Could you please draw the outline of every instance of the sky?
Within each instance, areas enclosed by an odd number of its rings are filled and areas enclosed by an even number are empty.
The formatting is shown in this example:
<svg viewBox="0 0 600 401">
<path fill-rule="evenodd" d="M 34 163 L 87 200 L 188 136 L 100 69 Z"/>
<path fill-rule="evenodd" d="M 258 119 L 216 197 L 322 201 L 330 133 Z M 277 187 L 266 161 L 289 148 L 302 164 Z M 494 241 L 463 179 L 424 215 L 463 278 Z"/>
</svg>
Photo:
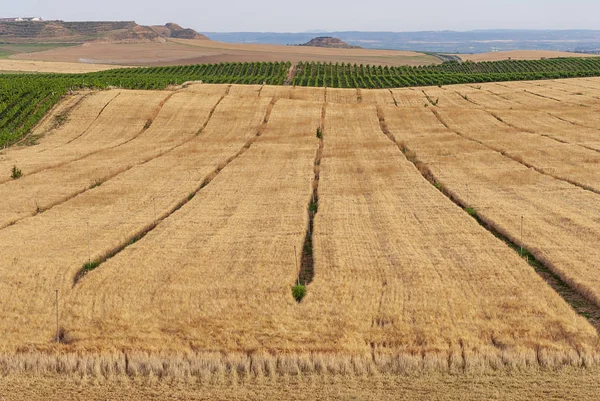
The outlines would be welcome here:
<svg viewBox="0 0 600 401">
<path fill-rule="evenodd" d="M 150 0 L 105 0 L 96 2 L 77 0 L 0 0 L 0 17 L 27 16 L 40 16 L 45 19 L 59 19 L 67 21 L 102 20 L 132 20 L 144 25 L 161 25 L 167 22 L 175 22 L 187 28 L 192 28 L 202 32 L 235 32 L 242 31 L 265 32 L 303 32 L 316 30 L 329 31 L 394 31 L 399 32 L 429 30 L 451 30 L 464 31 L 478 29 L 600 29 L 600 0 L 414 0 L 410 1 L 392 0 L 303 0 L 299 1 L 269 0 L 172 0 L 159 2 Z"/>
</svg>

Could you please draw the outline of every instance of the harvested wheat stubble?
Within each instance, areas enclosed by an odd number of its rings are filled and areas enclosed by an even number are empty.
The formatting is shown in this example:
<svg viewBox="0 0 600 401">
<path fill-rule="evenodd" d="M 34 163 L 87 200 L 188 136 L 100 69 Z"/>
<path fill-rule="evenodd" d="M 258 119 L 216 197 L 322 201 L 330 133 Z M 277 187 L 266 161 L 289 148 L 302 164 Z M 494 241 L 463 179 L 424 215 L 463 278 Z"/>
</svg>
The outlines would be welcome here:
<svg viewBox="0 0 600 401">
<path fill-rule="evenodd" d="M 600 153 L 571 144 L 559 142 L 535 133 L 521 131 L 510 126 L 482 110 L 468 109 L 453 109 L 451 110 L 438 110 L 437 113 L 445 124 L 462 135 L 482 143 L 497 151 L 502 153 L 513 159 L 548 175 L 600 193 Z"/>
<path fill-rule="evenodd" d="M 474 105 L 478 105 L 485 108 L 500 109 L 508 109 L 517 106 L 523 109 L 523 106 L 509 101 L 502 98 L 497 95 L 491 93 L 486 89 L 488 84 L 471 84 L 469 85 L 454 85 L 443 87 L 446 91 L 456 93 L 463 97 L 465 97 Z M 442 95 L 442 100 L 439 102 L 441 107 L 444 103 L 444 95 Z"/>
<path fill-rule="evenodd" d="M 294 245 L 301 252 L 308 221 L 306 211 L 310 196 L 314 160 L 318 145 L 314 132 L 321 119 L 321 103 L 280 100 L 273 107 L 268 123 L 262 128 L 260 137 L 242 154 L 225 167 L 215 179 L 182 208 L 167 219 L 140 241 L 132 245 L 91 273 L 77 285 L 69 301 L 68 328 L 81 347 L 92 347 L 100 342 L 106 347 L 136 347 L 150 349 L 160 345 L 163 350 L 185 351 L 191 349 L 223 351 L 286 350 L 302 351 L 306 347 L 319 347 L 318 338 L 305 327 L 306 322 L 296 321 L 297 307 L 290 290 L 297 274 L 294 259 Z"/>
<path fill-rule="evenodd" d="M 589 78 L 579 78 L 575 79 L 557 80 L 552 81 L 555 82 L 563 82 L 581 87 L 586 88 L 592 91 L 596 94 L 599 93 L 596 91 L 600 90 L 600 78 L 591 77 Z"/>
<path fill-rule="evenodd" d="M 600 101 L 600 94 L 597 89 L 591 89 L 585 86 L 582 86 L 578 81 L 572 80 L 560 80 L 556 81 L 547 82 L 544 86 L 549 88 L 574 95 L 579 96 L 584 99 L 585 103 L 593 107 L 598 108 Z"/>
<path fill-rule="evenodd" d="M 244 97 L 259 97 L 261 90 L 263 86 L 261 85 L 233 85 L 228 93 L 233 96 Z"/>
<path fill-rule="evenodd" d="M 311 88 L 307 87 L 295 86 L 292 93 L 292 99 L 296 100 L 313 101 L 323 102 L 325 99 L 325 88 Z"/>
<path fill-rule="evenodd" d="M 325 311 L 336 305 L 336 312 L 345 323 L 346 341 L 360 349 L 372 351 L 375 358 L 397 363 L 432 366 L 442 370 L 483 370 L 508 364 L 523 366 L 536 363 L 536 348 L 541 347 L 553 350 L 558 359 L 569 359 L 576 355 L 575 348 L 595 346 L 597 339 L 594 329 L 545 284 L 533 270 L 503 243 L 490 234 L 427 182 L 389 139 L 381 131 L 374 106 L 328 105 L 325 126 L 325 147 L 321 164 L 319 192 L 319 212 L 315 221 L 314 244 L 317 273 L 306 301 L 323 327 L 328 327 Z M 396 354 L 414 356 L 413 360 L 393 362 Z"/>
<path fill-rule="evenodd" d="M 292 86 L 281 86 L 265 85 L 262 89 L 260 93 L 260 97 L 268 97 L 276 99 L 282 98 L 287 99 L 293 99 L 293 92 L 295 88 Z"/>
<path fill-rule="evenodd" d="M 550 111 L 556 108 L 564 107 L 566 105 L 557 100 L 543 97 L 524 91 L 528 88 L 522 88 L 523 82 L 510 82 L 508 83 L 490 83 L 482 84 L 482 89 L 490 92 L 491 94 L 496 95 L 502 99 L 515 103 L 515 107 L 531 109 L 542 109 Z"/>
<path fill-rule="evenodd" d="M 440 88 L 436 87 L 425 87 L 421 89 L 427 97 L 430 103 L 430 107 L 432 104 L 439 108 L 469 108 L 478 107 L 476 104 L 470 101 L 454 91 L 450 89 L 451 87 Z"/>
<path fill-rule="evenodd" d="M 385 121 L 398 142 L 406 144 L 433 173 L 435 177 L 453 197 L 465 205 L 475 209 L 479 217 L 512 240 L 515 244 L 520 244 L 520 216 L 524 217 L 523 244 L 535 256 L 573 288 L 600 306 L 600 276 L 599 271 L 600 249 L 597 245 L 600 237 L 600 205 L 598 195 L 539 173 L 480 144 L 466 139 L 447 129 L 427 110 L 407 110 L 385 107 Z"/>
<path fill-rule="evenodd" d="M 362 97 L 361 103 L 387 104 L 394 104 L 394 99 L 391 89 L 372 89 L 370 90 L 361 90 L 361 99 Z"/>
<path fill-rule="evenodd" d="M 107 106 L 96 113 L 79 114 L 86 120 L 83 124 L 77 124 L 78 132 L 66 142 L 51 148 L 43 148 L 33 154 L 29 153 L 25 155 L 18 154 L 18 158 L 7 157 L 0 165 L 3 174 L 10 173 L 10 169 L 14 163 L 20 168 L 25 175 L 50 167 L 56 166 L 80 159 L 104 149 L 115 147 L 132 140 L 143 131 L 145 126 L 162 102 L 169 96 L 171 92 L 159 91 L 108 91 L 107 94 L 113 94 L 109 98 L 109 103 L 103 103 Z M 94 96 L 90 96 L 91 101 L 94 102 Z M 104 102 L 107 96 L 101 96 Z"/>
<path fill-rule="evenodd" d="M 580 106 L 593 107 L 597 108 L 600 104 L 600 100 L 592 96 L 587 96 L 577 90 L 567 90 L 564 88 L 555 88 L 551 83 L 523 82 L 522 85 L 527 91 L 543 96 L 576 106 Z"/>
<path fill-rule="evenodd" d="M 201 93 L 207 95 L 226 95 L 234 85 L 224 84 L 203 84 L 193 83 L 188 85 L 183 88 L 183 91 L 187 91 L 197 93 Z"/>
<path fill-rule="evenodd" d="M 567 113 L 568 108 L 554 111 L 554 115 L 542 110 L 528 110 L 516 108 L 511 110 L 492 110 L 491 112 L 498 116 L 506 123 L 522 131 L 535 133 L 552 138 L 558 141 L 578 145 L 600 151 L 600 130 L 579 125 L 566 119 L 562 119 L 556 115 L 558 113 L 563 114 Z M 581 116 L 580 110 L 572 110 L 575 115 Z"/>
<path fill-rule="evenodd" d="M 328 103 L 355 103 L 359 102 L 359 92 L 355 88 L 350 89 L 342 88 L 326 88 L 326 99 Z"/>
<path fill-rule="evenodd" d="M 229 380 L 219 377 L 213 381 L 206 380 L 200 381 L 184 376 L 170 375 L 174 380 L 161 380 L 156 378 L 138 379 L 105 380 L 101 377 L 90 380 L 83 379 L 78 375 L 65 375 L 51 374 L 43 378 L 32 378 L 13 375 L 4 377 L 0 383 L 0 394 L 10 394 L 10 401 L 29 401 L 37 399 L 52 401 L 73 401 L 77 400 L 102 401 L 109 399 L 125 399 L 134 401 L 154 399 L 165 400 L 188 400 L 192 401 L 222 399 L 241 400 L 252 398 L 264 400 L 300 399 L 380 401 L 386 399 L 462 401 L 500 400 L 514 401 L 551 400 L 574 401 L 596 401 L 600 385 L 598 381 L 598 372 L 578 369 L 556 371 L 482 376 L 433 374 L 406 376 L 381 376 L 361 375 L 335 376 L 326 373 L 320 376 L 310 375 L 289 375 L 273 378 L 265 378 Z"/>
<path fill-rule="evenodd" d="M 391 90 L 396 101 L 398 107 L 423 107 L 426 105 L 431 106 L 428 101 L 426 97 L 423 93 L 421 88 L 403 88 L 399 89 L 391 89 Z"/>
<path fill-rule="evenodd" d="M 37 216 L 24 220 L 0 231 L 0 294 L 0 310 L 4 311 L 0 323 L 0 331 L 6 334 L 5 346 L 9 348 L 26 344 L 42 347 L 49 345 L 54 333 L 54 317 L 49 311 L 54 307 L 54 289 L 59 289 L 61 294 L 60 309 L 65 310 L 68 305 L 66 300 L 72 290 L 74 279 L 84 263 L 88 262 L 88 240 L 90 245 L 92 261 L 119 247 L 163 217 L 187 199 L 189 194 L 198 189 L 202 182 L 229 159 L 242 149 L 248 140 L 254 137 L 263 120 L 270 100 L 260 99 L 252 103 L 240 98 L 225 98 L 219 105 L 202 134 L 182 146 L 163 156 L 121 174 L 92 191 L 86 192 Z M 197 128 L 202 121 L 193 121 Z M 206 114 L 203 107 L 200 114 Z"/>
<path fill-rule="evenodd" d="M 167 152 L 195 136 L 212 108 L 219 100 L 220 96 L 183 92 L 175 94 L 164 104 L 149 128 L 133 140 L 121 146 L 104 150 L 79 160 L 7 183 L 0 186 L 0 198 L 4 200 L 0 206 L 0 229 L 6 225 L 67 200 L 87 190 L 92 189 L 119 174 L 137 165 L 145 163 Z"/>
</svg>

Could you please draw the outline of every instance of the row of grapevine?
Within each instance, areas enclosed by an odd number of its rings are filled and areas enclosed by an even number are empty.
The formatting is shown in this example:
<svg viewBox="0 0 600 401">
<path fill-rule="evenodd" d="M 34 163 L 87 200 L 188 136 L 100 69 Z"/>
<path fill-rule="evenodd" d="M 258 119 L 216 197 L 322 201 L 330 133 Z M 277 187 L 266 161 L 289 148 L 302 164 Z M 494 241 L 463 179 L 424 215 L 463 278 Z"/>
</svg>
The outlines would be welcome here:
<svg viewBox="0 0 600 401">
<path fill-rule="evenodd" d="M 297 64 L 293 85 L 344 88 L 383 88 L 473 83 L 524 80 L 552 79 L 577 77 L 596 76 L 600 75 L 600 58 L 593 58 L 565 58 L 541 60 L 536 60 L 485 62 L 479 63 L 469 62 L 459 63 L 455 61 L 446 62 L 436 65 L 411 67 L 407 66 L 396 67 L 314 62 Z"/>
</svg>

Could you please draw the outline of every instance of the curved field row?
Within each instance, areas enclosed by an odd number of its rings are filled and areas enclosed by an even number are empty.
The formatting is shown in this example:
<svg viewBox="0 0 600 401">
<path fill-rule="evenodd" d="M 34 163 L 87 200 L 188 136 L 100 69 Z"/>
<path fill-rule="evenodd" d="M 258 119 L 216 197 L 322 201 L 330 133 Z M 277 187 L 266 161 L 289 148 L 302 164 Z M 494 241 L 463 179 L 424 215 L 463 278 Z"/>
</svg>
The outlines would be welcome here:
<svg viewBox="0 0 600 401">
<path fill-rule="evenodd" d="M 144 131 L 145 127 L 159 108 L 161 103 L 169 96 L 169 92 L 130 91 L 124 92 L 118 91 L 114 92 L 108 91 L 87 98 L 67 119 L 75 121 L 75 125 L 67 124 L 58 131 L 69 131 L 60 133 L 62 137 L 68 139 L 64 142 L 42 144 L 22 150 L 15 148 L 15 152 L 6 152 L 0 164 L 1 177 L 4 182 L 10 179 L 11 168 L 15 165 L 26 175 L 81 159 L 102 150 L 119 146 L 133 139 Z"/>
<path fill-rule="evenodd" d="M 324 138 L 325 146 L 321 166 L 319 190 L 319 212 L 315 221 L 316 276 L 305 302 L 314 311 L 312 318 L 345 333 L 345 341 L 353 347 L 373 352 L 374 358 L 392 358 L 398 354 L 423 355 L 424 362 L 457 370 L 496 364 L 503 357 L 521 365 L 534 356 L 536 347 L 551 346 L 568 354 L 571 346 L 579 341 L 594 343 L 595 333 L 583 318 L 575 317 L 568 306 L 511 250 L 466 215 L 427 182 L 380 130 L 375 106 L 330 105 L 327 109 Z M 330 310 L 335 320 L 325 315 Z"/>
<path fill-rule="evenodd" d="M 230 352 L 234 350 L 263 349 L 295 350 L 319 346 L 314 335 L 302 328 L 306 322 L 294 318 L 297 307 L 290 290 L 297 274 L 294 259 L 294 246 L 301 251 L 307 220 L 305 211 L 310 197 L 312 168 L 318 143 L 314 133 L 321 119 L 321 103 L 282 100 L 275 104 L 261 135 L 248 151 L 232 162 L 192 200 L 149 234 L 85 277 L 75 288 L 67 303 L 69 314 L 66 327 L 83 347 L 91 347 L 100 342 L 106 346 L 119 348 L 128 343 L 145 350 L 161 343 L 164 350 L 181 351 L 196 349 Z"/>
<path fill-rule="evenodd" d="M 429 110 L 413 110 L 385 107 L 385 120 L 396 140 L 415 152 L 419 160 L 427 165 L 437 180 L 457 199 L 463 204 L 473 208 L 481 218 L 511 239 L 515 243 L 520 244 L 520 221 L 522 215 L 524 220 L 523 245 L 568 284 L 600 306 L 600 277 L 597 264 L 600 259 L 600 250 L 597 245 L 600 237 L 600 203 L 596 194 L 539 173 L 483 145 L 461 137 L 441 124 Z"/>
<path fill-rule="evenodd" d="M 137 236 L 159 219 L 167 215 L 197 190 L 205 180 L 245 146 L 248 140 L 255 136 L 266 112 L 270 100 L 264 99 L 250 105 L 242 98 L 227 98 L 220 103 L 202 134 L 173 151 L 147 163 L 133 168 L 104 184 L 34 217 L 19 222 L 0 231 L 0 273 L 2 277 L 0 281 L 0 304 L 3 314 L 0 324 L 3 333 L 12 333 L 3 346 L 10 348 L 24 343 L 44 345 L 53 337 L 52 318 L 47 309 L 52 303 L 54 289 L 59 289 L 64 296 L 72 290 L 74 280 L 85 262 L 98 259 Z M 200 109 L 201 115 L 206 113 L 206 106 Z M 193 122 L 199 126 L 203 121 Z"/>
<path fill-rule="evenodd" d="M 220 96 L 208 96 L 186 92 L 174 94 L 164 105 L 150 127 L 137 137 L 123 145 L 100 151 L 89 156 L 69 163 L 12 181 L 0 186 L 0 196 L 3 200 L 0 210 L 0 229 L 16 221 L 48 209 L 86 191 L 99 186 L 118 175 L 135 167 L 149 162 L 170 152 L 175 148 L 192 139 L 198 133 L 211 110 L 219 102 Z"/>
<path fill-rule="evenodd" d="M 570 144 L 560 142 L 534 133 L 521 131 L 509 126 L 483 110 L 469 109 L 441 109 L 436 111 L 441 121 L 451 129 L 464 136 L 479 142 L 527 166 L 531 166 L 540 172 L 564 181 L 572 183 L 584 188 L 588 188 L 600 194 L 600 156 L 597 152 Z"/>
</svg>

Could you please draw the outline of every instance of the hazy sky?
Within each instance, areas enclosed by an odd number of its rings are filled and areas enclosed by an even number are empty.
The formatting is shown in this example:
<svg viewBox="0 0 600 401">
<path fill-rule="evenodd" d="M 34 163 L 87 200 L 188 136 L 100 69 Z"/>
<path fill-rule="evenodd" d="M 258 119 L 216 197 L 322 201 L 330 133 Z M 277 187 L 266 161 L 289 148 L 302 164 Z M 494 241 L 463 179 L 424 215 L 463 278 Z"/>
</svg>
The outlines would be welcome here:
<svg viewBox="0 0 600 401">
<path fill-rule="evenodd" d="M 414 0 L 410 1 L 390 0 L 297 0 L 293 1 L 257 0 L 171 0 L 158 2 L 149 0 L 105 0 L 92 2 L 83 0 L 0 0 L 0 16 L 41 16 L 46 19 L 79 20 L 134 20 L 141 24 L 161 24 L 172 22 L 201 31 L 251 31 L 300 32 L 311 30 L 413 31 L 418 30 L 462 30 L 503 28 L 544 29 L 600 29 L 600 0 Z"/>
</svg>

